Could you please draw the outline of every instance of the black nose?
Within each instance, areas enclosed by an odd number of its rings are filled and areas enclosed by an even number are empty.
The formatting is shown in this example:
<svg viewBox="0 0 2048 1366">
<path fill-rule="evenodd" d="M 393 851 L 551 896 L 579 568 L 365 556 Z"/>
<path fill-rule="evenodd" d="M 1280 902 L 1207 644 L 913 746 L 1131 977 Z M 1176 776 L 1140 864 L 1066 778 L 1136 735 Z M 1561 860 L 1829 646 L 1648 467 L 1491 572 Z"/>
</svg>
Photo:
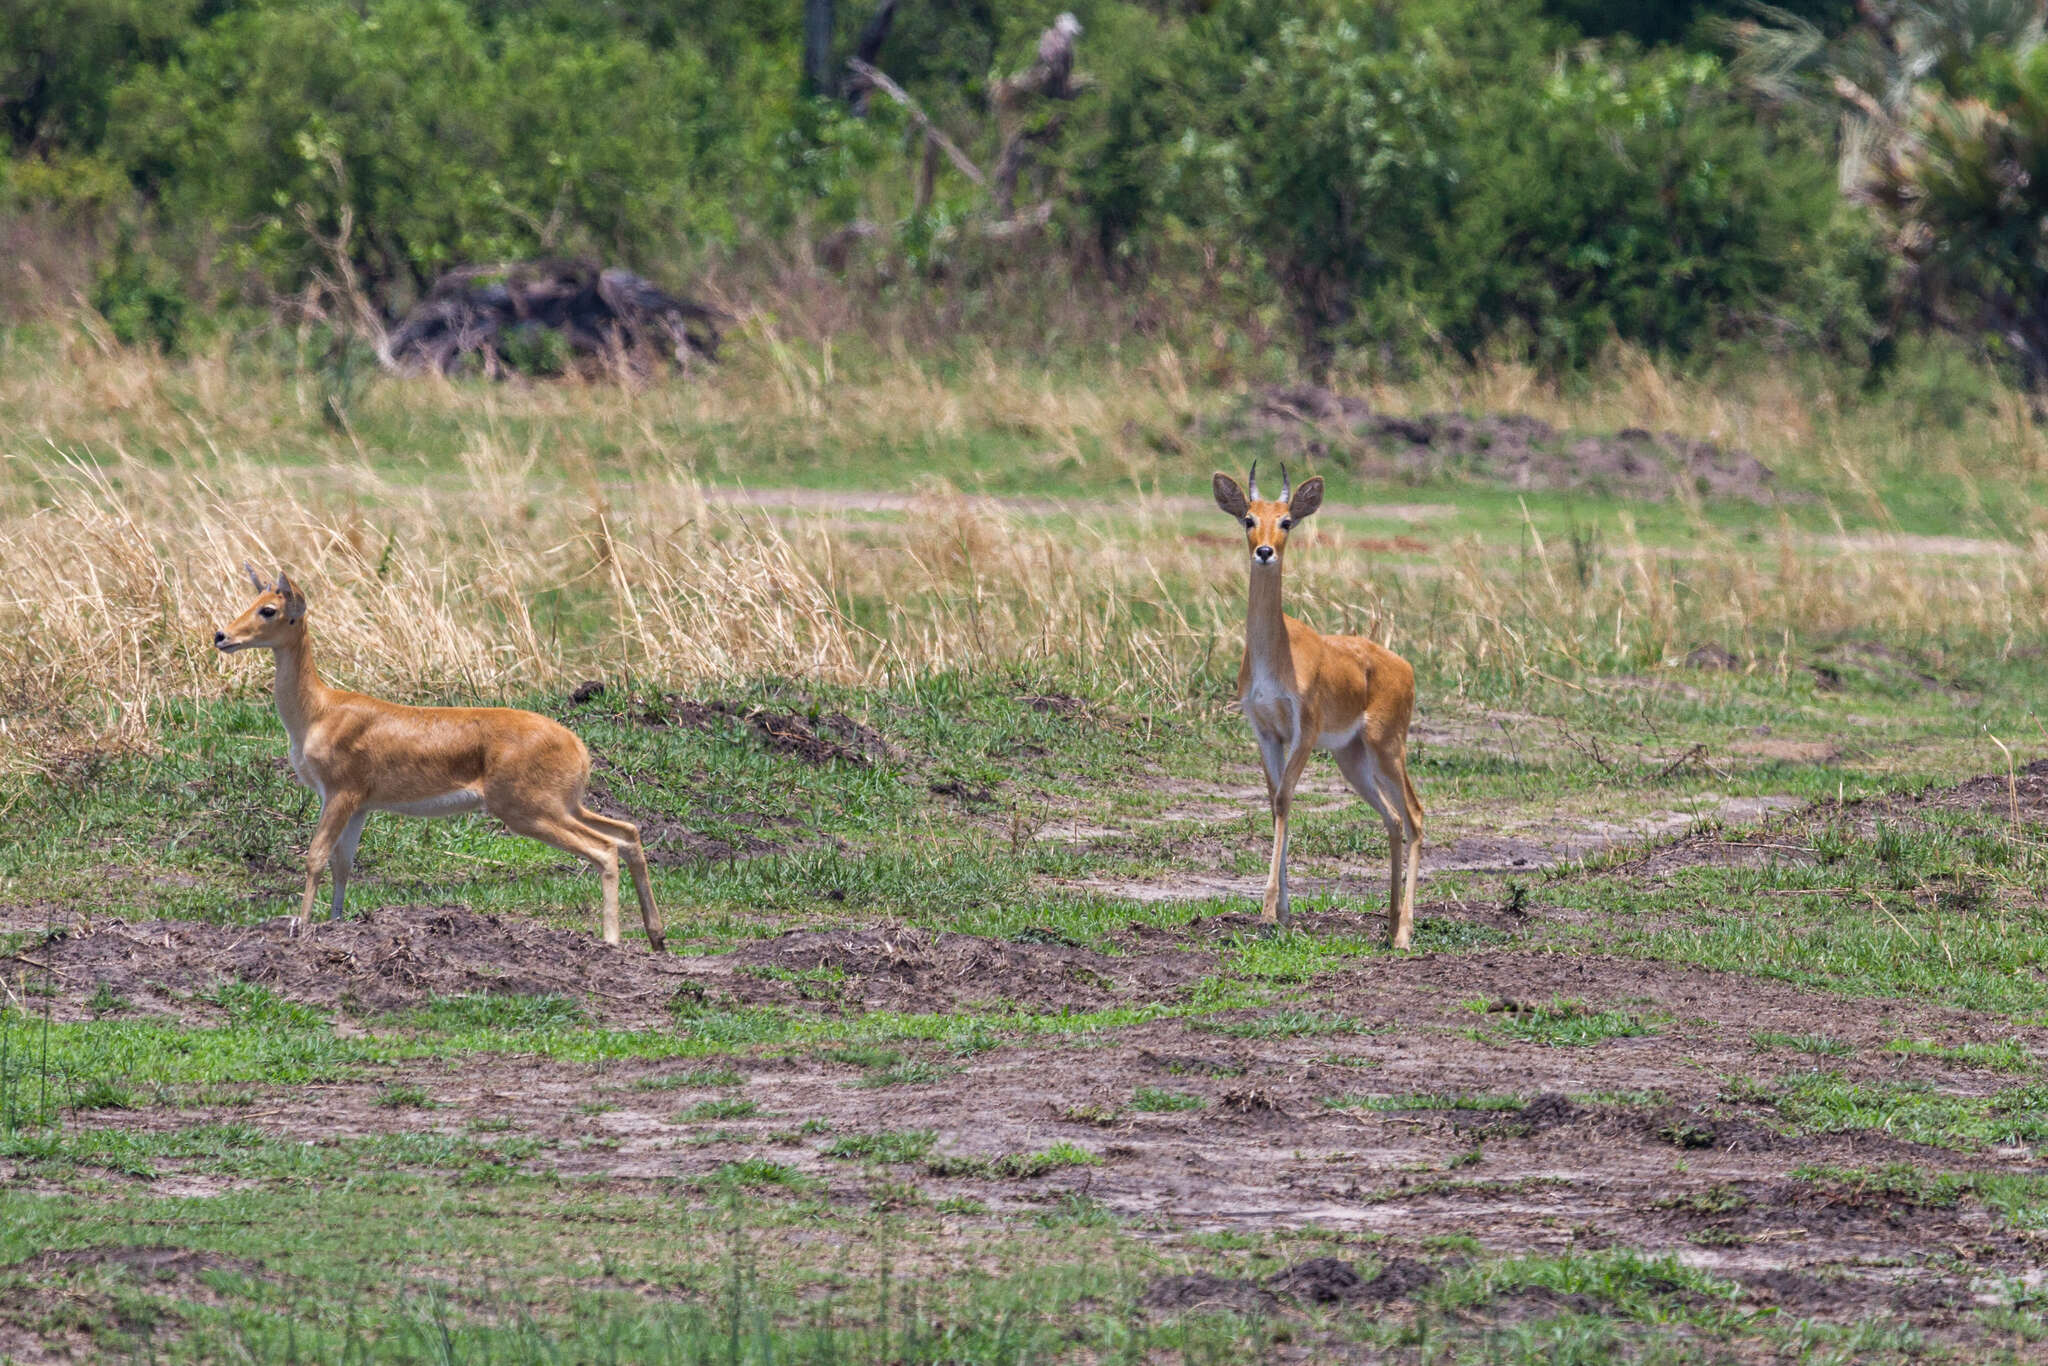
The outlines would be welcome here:
<svg viewBox="0 0 2048 1366">
<path fill-rule="evenodd" d="M 1269 545 L 1261 545 L 1256 548 L 1255 555 L 1262 561 L 1270 561 L 1275 553 L 1273 547 Z"/>
<path fill-rule="evenodd" d="M 218 646 L 226 641 L 226 636 L 224 631 L 216 631 L 214 638 L 214 643 Z"/>
</svg>

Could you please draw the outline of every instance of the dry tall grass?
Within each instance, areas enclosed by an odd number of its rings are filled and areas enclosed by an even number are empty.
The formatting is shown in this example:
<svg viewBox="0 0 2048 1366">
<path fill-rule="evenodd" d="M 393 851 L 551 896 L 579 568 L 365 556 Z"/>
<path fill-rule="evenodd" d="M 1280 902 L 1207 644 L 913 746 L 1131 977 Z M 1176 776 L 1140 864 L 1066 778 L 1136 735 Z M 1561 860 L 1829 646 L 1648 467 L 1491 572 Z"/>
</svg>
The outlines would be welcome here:
<svg viewBox="0 0 2048 1366">
<path fill-rule="evenodd" d="M 249 372 L 219 356 L 175 366 L 82 339 L 0 377 L 0 412 L 8 423 L 0 475 L 0 767 L 42 766 L 72 744 L 144 743 L 154 709 L 173 698 L 220 696 L 264 687 L 269 670 L 210 650 L 210 631 L 242 605 L 241 562 L 288 567 L 308 588 L 325 663 L 338 681 L 408 698 L 498 698 L 595 676 L 645 675 L 676 687 L 766 674 L 861 683 L 949 669 L 1040 665 L 1089 671 L 1100 685 L 1206 699 L 1233 670 L 1241 609 L 1241 552 L 1198 494 L 1208 467 L 1157 453 L 1131 430 L 1177 423 L 1195 403 L 1170 353 L 1096 382 L 1058 383 L 990 363 L 970 378 L 946 384 L 907 360 L 862 379 L 833 375 L 829 354 L 761 346 L 751 371 L 643 392 L 570 384 L 529 389 L 383 385 L 370 400 L 459 431 L 457 470 L 423 475 L 398 451 L 365 451 L 352 429 L 323 429 L 303 374 Z M 2048 601 L 2048 539 L 1949 555 L 1891 537 L 1827 540 L 1773 525 L 1744 541 L 1697 521 L 1692 545 L 1652 547 L 1626 531 L 1595 548 L 1550 544 L 1530 525 L 1503 539 L 1451 541 L 1425 557 L 1364 554 L 1326 517 L 1306 527 L 1290 575 L 1294 607 L 1324 628 L 1375 632 L 1412 657 L 1438 689 L 1644 669 L 1716 640 L 1771 668 L 1792 669 L 1797 640 L 1841 634 L 2014 642 L 2039 637 Z M 997 426 L 1041 440 L 1049 465 L 1102 457 L 1141 487 L 1191 491 L 1008 505 L 932 489 L 900 516 L 860 516 L 830 501 L 756 510 L 703 497 L 695 467 L 744 466 L 750 444 L 778 441 L 793 417 L 843 438 L 934 439 Z M 1767 395 L 1745 403 L 1640 370 L 1571 402 L 1505 370 L 1466 379 L 1465 404 L 1539 411 L 1564 425 L 1618 426 L 1628 419 L 1745 439 L 1770 458 L 1793 446 L 1852 461 L 1836 428 L 1815 432 L 1811 410 Z M 2032 463 L 2039 437 L 2022 416 L 1994 435 L 2014 463 Z M 1424 407 L 1451 397 L 1447 385 L 1379 397 L 1388 407 Z"/>
</svg>

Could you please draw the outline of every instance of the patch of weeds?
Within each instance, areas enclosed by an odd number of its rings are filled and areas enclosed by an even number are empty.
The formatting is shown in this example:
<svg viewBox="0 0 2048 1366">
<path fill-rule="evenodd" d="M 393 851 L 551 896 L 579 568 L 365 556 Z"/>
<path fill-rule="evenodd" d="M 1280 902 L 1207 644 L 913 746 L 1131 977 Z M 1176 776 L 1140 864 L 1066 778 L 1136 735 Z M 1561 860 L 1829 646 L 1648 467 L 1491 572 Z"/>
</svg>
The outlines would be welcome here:
<svg viewBox="0 0 2048 1366">
<path fill-rule="evenodd" d="M 979 1215 L 987 1213 L 987 1204 L 976 1198 L 968 1196 L 954 1196 L 941 1199 L 933 1203 L 932 1208 L 939 1213 L 962 1215 Z"/>
<path fill-rule="evenodd" d="M 234 980 L 225 980 L 198 994 L 196 999 L 224 1010 L 231 1023 L 238 1026 L 272 1026 L 305 1030 L 322 1028 L 326 1022 L 320 1012 L 304 1005 L 286 1000 L 262 985 Z"/>
<path fill-rule="evenodd" d="M 1325 1065 L 1362 1069 L 1379 1068 L 1382 1064 L 1380 1060 L 1364 1056 L 1340 1054 L 1335 1052 L 1326 1052 L 1319 1057 L 1318 1061 Z"/>
<path fill-rule="evenodd" d="M 1072 1123 L 1093 1125 L 1099 1127 L 1110 1127 L 1122 1121 L 1123 1113 L 1118 1107 L 1096 1104 L 1077 1104 L 1065 1107 L 1059 1113 L 1062 1120 Z"/>
<path fill-rule="evenodd" d="M 935 1141 L 935 1131 L 921 1130 L 885 1131 L 846 1135 L 836 1140 L 824 1150 L 826 1155 L 835 1158 L 893 1165 L 921 1161 L 928 1155 Z"/>
<path fill-rule="evenodd" d="M 593 1116 L 617 1111 L 620 1107 L 615 1103 L 599 1101 L 589 1101 L 578 1104 L 578 1111 L 583 1114 Z"/>
<path fill-rule="evenodd" d="M 96 1018 L 109 1014 L 123 1012 L 132 1008 L 132 1003 L 129 999 L 114 992 L 106 981 L 98 982 L 85 1004 L 89 1012 Z"/>
<path fill-rule="evenodd" d="M 754 1101 L 732 1098 L 717 1098 L 700 1102 L 681 1112 L 677 1117 L 678 1122 L 694 1122 L 748 1118 L 756 1116 L 760 1113 L 758 1105 Z"/>
<path fill-rule="evenodd" d="M 715 1008 L 700 1001 L 677 1001 L 670 1004 L 679 1029 L 704 1042 L 727 1046 L 780 1042 L 795 1030 L 795 1021 L 784 1012 L 764 1007 Z"/>
<path fill-rule="evenodd" d="M 1749 1236 L 1723 1226 L 1711 1226 L 1694 1231 L 1687 1236 L 1687 1241 L 1701 1247 L 1716 1248 L 1735 1248 L 1749 1245 L 1753 1241 Z"/>
<path fill-rule="evenodd" d="M 962 1069 L 956 1066 L 940 1064 L 926 1059 L 910 1059 L 892 1067 L 870 1072 L 860 1079 L 859 1086 L 873 1088 L 901 1085 L 930 1085 Z"/>
<path fill-rule="evenodd" d="M 1035 1221 L 1038 1226 L 1046 1228 L 1079 1228 L 1103 1229 L 1118 1227 L 1122 1221 L 1115 1212 L 1098 1200 L 1081 1192 L 1063 1191 L 1052 1208 L 1037 1215 Z"/>
<path fill-rule="evenodd" d="M 1193 1022 L 1194 1029 L 1229 1037 L 1256 1039 L 1374 1033 L 1376 1028 L 1354 1018 L 1336 1014 L 1297 1010 L 1282 1010 L 1265 1015 L 1231 1021 L 1207 1019 Z"/>
<path fill-rule="evenodd" d="M 1754 1031 L 1749 1035 L 1751 1047 L 1759 1052 L 1785 1049 L 1820 1056 L 1847 1057 L 1853 1053 L 1853 1045 L 1826 1035 L 1809 1033 L 1796 1035 L 1772 1031 Z"/>
<path fill-rule="evenodd" d="M 1653 1035 L 1659 1031 L 1632 1012 L 1620 1010 L 1595 1010 L 1582 1001 L 1556 997 L 1546 1005 L 1508 1009 L 1505 1018 L 1492 1027 L 1495 1034 L 1502 1038 L 1549 1047 L 1585 1046 L 1615 1038 Z"/>
<path fill-rule="evenodd" d="M 1740 1191 L 1725 1183 L 1717 1183 L 1701 1190 L 1685 1191 L 1653 1201 L 1653 1207 L 1703 1215 L 1724 1215 L 1743 1209 L 1750 1204 L 1749 1198 Z"/>
<path fill-rule="evenodd" d="M 791 1167 L 763 1158 L 748 1158 L 722 1164 L 711 1172 L 699 1177 L 696 1182 L 699 1187 L 714 1189 L 725 1186 L 758 1187 L 780 1187 L 796 1191 L 805 1191 L 815 1188 L 819 1183 Z"/>
<path fill-rule="evenodd" d="M 1894 1163 L 1878 1169 L 1843 1168 L 1827 1164 L 1804 1164 L 1793 1169 L 1792 1178 L 1824 1187 L 1832 1196 L 1854 1202 L 1899 1203 L 1932 1208 L 1953 1208 L 1972 1187 L 1969 1176 L 1928 1172 L 1906 1163 Z"/>
<path fill-rule="evenodd" d="M 730 1067 L 703 1067 L 680 1073 L 641 1077 L 633 1083 L 634 1089 L 645 1091 L 716 1088 L 743 1085 L 747 1079 L 743 1074 Z"/>
<path fill-rule="evenodd" d="M 921 1207 L 927 1203 L 924 1193 L 913 1183 L 888 1179 L 872 1181 L 867 1190 L 869 1210 L 879 1213 Z"/>
<path fill-rule="evenodd" d="M 1101 1165 L 1101 1156 L 1063 1140 L 1035 1153 L 1016 1153 L 980 1158 L 953 1155 L 935 1157 L 926 1161 L 925 1168 L 928 1174 L 938 1177 L 956 1177 L 1025 1179 L 1038 1177 L 1066 1167 Z"/>
<path fill-rule="evenodd" d="M 132 1092 L 105 1077 L 92 1077 L 71 1091 L 69 1103 L 73 1110 L 131 1110 L 137 1107 Z"/>
<path fill-rule="evenodd" d="M 1198 1110 L 1207 1107 L 1206 1099 L 1197 1095 L 1141 1086 L 1134 1093 L 1131 1107 L 1139 1111 L 1156 1113 Z"/>
<path fill-rule="evenodd" d="M 1817 1072 L 1785 1079 L 1772 1100 L 1781 1114 L 1808 1131 L 1833 1132 L 1873 1129 L 1910 1141 L 1965 1150 L 2048 1141 L 2048 1086 L 2011 1087 L 1989 1097 L 1944 1093 L 1922 1083 L 1851 1083 L 1835 1072 Z"/>
<path fill-rule="evenodd" d="M 1719 1138 L 1718 1131 L 1711 1125 L 1681 1118 L 1663 1124 L 1656 1130 L 1658 1139 L 1682 1149 L 1691 1150 L 1711 1148 Z"/>
<path fill-rule="evenodd" d="M 1264 1247 L 1265 1239 L 1260 1236 L 1227 1231 L 1192 1233 L 1184 1239 L 1189 1245 L 1219 1252 L 1255 1250 Z"/>
<path fill-rule="evenodd" d="M 416 1028 L 445 1032 L 532 1032 L 572 1027 L 586 1022 L 585 1012 L 576 1000 L 559 994 L 524 995 L 481 993 L 432 998 L 401 1018 L 401 1022 Z"/>
<path fill-rule="evenodd" d="M 1897 1039 L 1885 1044 L 1885 1052 L 1932 1059 L 1963 1067 L 2017 1073 L 2034 1073 L 2038 1065 L 2030 1051 L 2013 1038 L 1993 1043 L 1967 1043 L 1959 1045 L 1943 1045 L 1932 1041 Z"/>
<path fill-rule="evenodd" d="M 423 1087 L 410 1084 L 391 1084 L 383 1087 L 373 1103 L 381 1108 L 394 1109 L 428 1109 L 439 1108 L 439 1102 L 435 1101 Z"/>
</svg>

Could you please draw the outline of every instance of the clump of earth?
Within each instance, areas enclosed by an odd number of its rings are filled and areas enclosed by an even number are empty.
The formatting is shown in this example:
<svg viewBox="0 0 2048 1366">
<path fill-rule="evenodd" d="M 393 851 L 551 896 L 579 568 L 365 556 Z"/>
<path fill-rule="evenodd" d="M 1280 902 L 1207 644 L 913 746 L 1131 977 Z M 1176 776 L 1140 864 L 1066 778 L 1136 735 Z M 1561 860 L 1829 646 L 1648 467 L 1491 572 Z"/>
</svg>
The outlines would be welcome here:
<svg viewBox="0 0 2048 1366">
<path fill-rule="evenodd" d="M 1450 477 L 1536 490 L 1584 489 L 1660 501 L 1684 490 L 1705 498 L 1735 498 L 1764 504 L 1777 500 L 1774 473 L 1748 452 L 1677 434 L 1631 427 L 1606 435 L 1563 434 L 1543 420 L 1523 414 L 1473 415 L 1449 412 L 1402 415 L 1376 413 L 1365 399 L 1339 395 L 1318 386 L 1269 388 L 1246 396 L 1211 434 L 1267 447 L 1279 456 L 1303 456 L 1369 476 L 1420 481 Z"/>
</svg>

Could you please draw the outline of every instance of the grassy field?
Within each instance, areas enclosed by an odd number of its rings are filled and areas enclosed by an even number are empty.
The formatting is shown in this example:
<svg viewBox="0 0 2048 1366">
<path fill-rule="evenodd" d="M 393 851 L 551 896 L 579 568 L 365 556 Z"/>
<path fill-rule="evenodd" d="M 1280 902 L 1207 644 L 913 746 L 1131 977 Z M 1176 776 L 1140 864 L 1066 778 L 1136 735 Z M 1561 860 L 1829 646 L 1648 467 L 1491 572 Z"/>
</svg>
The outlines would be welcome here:
<svg viewBox="0 0 2048 1366">
<path fill-rule="evenodd" d="M 1753 451 L 1778 477 L 1756 498 L 1506 486 L 1479 468 L 1402 474 L 1341 443 L 1288 458 L 1330 480 L 1329 502 L 1290 547 L 1289 608 L 1324 628 L 1374 631 L 1419 667 L 1413 773 L 1429 818 L 1415 952 L 1381 948 L 1385 848 L 1377 821 L 1315 760 L 1294 829 L 1297 933 L 1261 938 L 1254 921 L 1268 835 L 1251 743 L 1228 706 L 1242 624 L 1242 541 L 1206 498 L 1209 471 L 1306 448 L 1290 429 L 1247 427 L 1239 383 L 1188 375 L 1170 351 L 1090 368 L 821 352 L 748 335 L 715 375 L 643 387 L 402 384 L 297 362 L 284 342 L 173 363 L 25 330 L 0 350 L 0 1358 L 183 1361 L 1973 1361 L 2042 1359 L 2048 1201 L 2048 767 L 2044 440 L 2019 401 L 1972 377 L 1851 401 L 1790 374 L 1687 381 L 1631 361 L 1564 392 L 1510 369 L 1443 375 L 1364 395 L 1382 413 L 1531 413 L 1572 441 L 1641 426 Z M 244 558 L 301 580 L 330 678 L 412 701 L 516 701 L 565 720 L 597 755 L 597 800 L 643 824 L 671 951 L 601 948 L 591 874 L 482 820 L 370 823 L 344 922 L 287 938 L 314 801 L 288 774 L 263 656 L 216 657 L 209 633 L 242 606 Z"/>
</svg>

